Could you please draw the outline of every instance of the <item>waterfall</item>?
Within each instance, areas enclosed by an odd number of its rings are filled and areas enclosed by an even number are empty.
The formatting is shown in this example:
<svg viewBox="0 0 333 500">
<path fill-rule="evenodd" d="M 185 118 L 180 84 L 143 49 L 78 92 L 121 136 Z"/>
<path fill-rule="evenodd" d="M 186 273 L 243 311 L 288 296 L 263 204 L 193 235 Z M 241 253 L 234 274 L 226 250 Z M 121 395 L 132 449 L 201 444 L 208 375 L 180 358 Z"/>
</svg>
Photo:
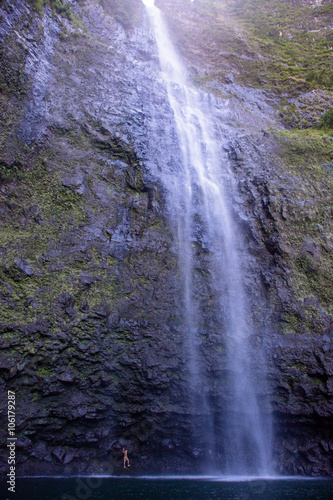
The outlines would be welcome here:
<svg viewBox="0 0 333 500">
<path fill-rule="evenodd" d="M 161 69 L 175 123 L 181 155 L 180 161 L 182 169 L 174 180 L 171 173 L 161 173 L 162 180 L 173 193 L 173 213 L 176 218 L 179 260 L 182 282 L 186 336 L 185 343 L 188 349 L 189 371 L 191 375 L 190 388 L 193 410 L 205 414 L 206 445 L 214 456 L 217 431 L 214 427 L 213 411 L 202 387 L 202 377 L 203 363 L 198 330 L 200 320 L 199 299 L 194 293 L 195 240 L 194 227 L 199 224 L 211 256 L 211 272 L 217 284 L 221 314 L 224 318 L 221 336 L 226 347 L 229 395 L 229 403 L 226 409 L 224 451 L 226 458 L 224 472 L 230 474 L 268 474 L 271 450 L 269 424 L 263 416 L 256 397 L 256 385 L 251 368 L 251 324 L 243 280 L 239 249 L 241 240 L 238 236 L 230 205 L 234 182 L 229 167 L 228 159 L 221 149 L 221 140 L 214 125 L 203 108 L 199 91 L 187 83 L 187 72 L 173 46 L 161 13 L 152 0 L 143 0 L 149 14 L 157 45 Z"/>
</svg>

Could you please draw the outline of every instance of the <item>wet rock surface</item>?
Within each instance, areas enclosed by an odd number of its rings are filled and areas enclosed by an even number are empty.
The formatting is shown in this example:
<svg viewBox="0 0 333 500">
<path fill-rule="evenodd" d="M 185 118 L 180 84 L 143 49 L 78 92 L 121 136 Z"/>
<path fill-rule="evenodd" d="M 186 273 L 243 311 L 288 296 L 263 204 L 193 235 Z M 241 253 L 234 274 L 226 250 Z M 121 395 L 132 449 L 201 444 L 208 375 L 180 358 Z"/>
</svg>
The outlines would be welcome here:
<svg viewBox="0 0 333 500">
<path fill-rule="evenodd" d="M 170 171 L 176 180 L 180 154 L 173 118 L 160 74 L 155 45 L 143 7 L 133 9 L 134 26 L 112 10 L 91 0 L 72 5 L 80 21 L 74 22 L 45 6 L 42 18 L 23 0 L 2 3 L 0 36 L 4 42 L 2 101 L 7 113 L 2 119 L 0 163 L 1 267 L 0 375 L 4 401 L 8 390 L 16 390 L 18 467 L 21 473 L 121 472 L 123 445 L 133 459 L 133 472 L 199 471 L 210 456 L 202 434 L 208 415 L 191 414 L 187 353 L 184 343 L 182 299 L 169 180 Z M 331 302 L 331 209 L 332 179 L 325 163 L 300 167 L 286 155 L 287 141 L 268 129 L 275 124 L 274 113 L 263 92 L 238 86 L 230 72 L 224 86 L 237 88 L 238 97 L 217 97 L 200 92 L 203 109 L 213 115 L 221 140 L 221 155 L 230 165 L 236 179 L 230 187 L 236 221 L 242 243 L 245 281 L 251 304 L 251 318 L 256 333 L 253 339 L 253 368 L 258 379 L 259 396 L 266 411 L 272 413 L 275 423 L 274 449 L 277 469 L 283 473 L 323 475 L 332 473 L 332 365 L 333 333 Z M 206 392 L 215 411 L 216 433 L 219 437 L 217 459 L 223 467 L 224 405 L 228 397 L 222 314 L 216 296 L 217 284 L 209 273 L 210 249 L 199 223 L 192 242 L 196 249 L 196 291 L 201 301 L 202 386 L 196 390 Z M 265 370 L 259 352 L 267 352 L 267 384 L 262 380 Z M 1 471 L 6 474 L 7 450 L 1 449 Z"/>
</svg>

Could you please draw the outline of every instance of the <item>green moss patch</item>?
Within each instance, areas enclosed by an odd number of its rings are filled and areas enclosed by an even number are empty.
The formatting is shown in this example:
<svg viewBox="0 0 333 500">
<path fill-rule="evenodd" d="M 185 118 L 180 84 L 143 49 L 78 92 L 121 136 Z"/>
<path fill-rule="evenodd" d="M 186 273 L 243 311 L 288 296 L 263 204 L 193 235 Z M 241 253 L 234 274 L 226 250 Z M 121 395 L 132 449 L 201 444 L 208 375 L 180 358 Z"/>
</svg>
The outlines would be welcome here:
<svg viewBox="0 0 333 500">
<path fill-rule="evenodd" d="M 283 200 L 286 213 L 283 221 L 279 223 L 279 231 L 283 234 L 285 245 L 285 258 L 291 270 L 290 282 L 296 296 L 301 302 L 306 319 L 312 327 L 308 329 L 316 331 L 316 326 L 322 313 L 332 313 L 333 293 L 332 285 L 333 279 L 332 242 L 332 208 L 333 176 L 328 166 L 333 164 L 333 137 L 322 132 L 313 130 L 294 131 L 277 134 L 281 155 L 285 163 L 284 169 L 290 180 L 290 186 L 288 194 Z M 296 317 L 287 321 L 288 328 L 292 328 L 299 319 Z M 299 322 L 305 321 L 303 316 Z"/>
<path fill-rule="evenodd" d="M 34 8 L 38 13 L 41 18 L 43 14 L 43 9 L 46 5 L 50 6 L 53 12 L 57 13 L 66 18 L 73 21 L 73 12 L 68 1 L 64 0 L 28 0 L 29 4 L 30 2 Z"/>
<path fill-rule="evenodd" d="M 286 91 L 295 96 L 301 92 L 315 88 L 333 89 L 332 50 L 332 31 L 326 28 L 331 18 L 331 5 L 325 5 L 320 8 L 314 8 L 302 2 L 294 2 L 282 0 L 230 0 L 223 2 L 208 0 L 197 0 L 192 3 L 188 0 L 181 0 L 175 7 L 170 0 L 160 0 L 161 7 L 167 13 L 172 30 L 182 52 L 195 63 L 201 61 L 209 71 L 208 79 L 224 80 L 225 75 L 233 69 L 236 81 L 275 91 L 279 94 Z"/>
</svg>

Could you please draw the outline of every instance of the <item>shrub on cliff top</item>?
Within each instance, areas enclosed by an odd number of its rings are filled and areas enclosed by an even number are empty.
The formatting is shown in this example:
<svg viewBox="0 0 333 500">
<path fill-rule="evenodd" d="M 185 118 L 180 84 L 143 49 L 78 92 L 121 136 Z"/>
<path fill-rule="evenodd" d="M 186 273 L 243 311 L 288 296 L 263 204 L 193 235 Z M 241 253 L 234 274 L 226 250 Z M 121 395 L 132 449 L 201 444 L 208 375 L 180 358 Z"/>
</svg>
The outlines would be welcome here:
<svg viewBox="0 0 333 500">
<path fill-rule="evenodd" d="M 318 125 L 318 128 L 325 129 L 332 129 L 333 131 L 333 109 L 332 107 L 329 111 L 322 116 L 320 121 Z"/>
</svg>

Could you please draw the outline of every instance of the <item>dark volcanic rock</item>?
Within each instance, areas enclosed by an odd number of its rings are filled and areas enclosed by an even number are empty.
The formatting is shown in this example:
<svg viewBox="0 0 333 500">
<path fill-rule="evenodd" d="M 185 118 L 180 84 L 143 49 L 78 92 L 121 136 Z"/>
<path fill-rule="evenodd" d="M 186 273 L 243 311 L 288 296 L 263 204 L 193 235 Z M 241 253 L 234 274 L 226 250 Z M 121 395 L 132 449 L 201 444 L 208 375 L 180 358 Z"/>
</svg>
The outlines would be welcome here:
<svg viewBox="0 0 333 500">
<path fill-rule="evenodd" d="M 16 391 L 18 467 L 20 474 L 121 472 L 121 448 L 126 445 L 135 463 L 135 472 L 198 471 L 209 454 L 202 434 L 209 417 L 191 408 L 182 298 L 170 194 L 165 176 L 172 170 L 176 180 L 180 154 L 173 117 L 161 77 L 154 41 L 141 2 L 133 1 L 125 11 L 118 2 L 88 0 L 70 3 L 75 16 L 63 16 L 45 4 L 43 17 L 29 3 L 21 0 L 1 3 L 0 35 L 3 45 L 1 96 L 7 119 L 2 118 L 0 151 L 1 277 L 0 369 L 2 389 Z M 301 150 L 278 133 L 265 131 L 276 122 L 264 92 L 237 86 L 230 72 L 225 83 L 238 94 L 221 98 L 199 91 L 205 113 L 212 114 L 221 138 L 221 159 L 229 162 L 236 181 L 231 188 L 235 219 L 244 250 L 242 257 L 254 331 L 252 358 L 262 405 L 275 418 L 275 456 L 278 471 L 294 474 L 332 474 L 333 325 L 330 306 L 332 266 L 330 260 L 333 248 L 330 223 L 331 180 L 324 160 L 306 162 L 307 151 L 290 161 L 289 153 Z M 216 293 L 219 286 L 209 274 L 210 248 L 198 221 L 193 241 L 196 252 L 195 294 L 200 298 L 200 349 L 202 353 L 202 383 L 197 389 L 211 401 L 218 440 L 218 462 L 224 464 L 225 405 L 228 395 L 222 311 Z M 268 383 L 264 383 L 265 365 L 258 362 L 260 349 L 267 352 Z M 1 472 L 7 473 L 7 450 L 2 451 Z M 317 143 L 318 159 L 322 150 Z"/>
</svg>

